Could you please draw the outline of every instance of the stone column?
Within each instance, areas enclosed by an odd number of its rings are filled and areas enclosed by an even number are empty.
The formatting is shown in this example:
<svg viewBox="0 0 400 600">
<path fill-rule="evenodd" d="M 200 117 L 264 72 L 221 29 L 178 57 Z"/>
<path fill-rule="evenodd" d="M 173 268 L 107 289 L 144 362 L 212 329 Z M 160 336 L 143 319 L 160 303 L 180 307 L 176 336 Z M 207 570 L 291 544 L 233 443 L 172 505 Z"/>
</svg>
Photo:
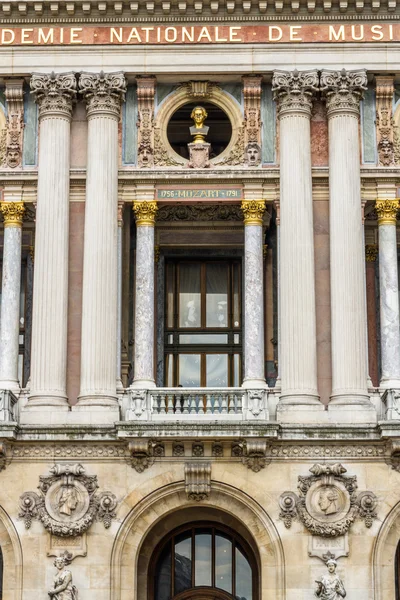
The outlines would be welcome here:
<svg viewBox="0 0 400 600">
<path fill-rule="evenodd" d="M 377 328 L 376 285 L 375 281 L 376 277 L 376 261 L 378 254 L 378 249 L 376 244 L 368 244 L 365 246 L 366 268 L 366 285 L 367 307 L 367 326 L 368 348 L 368 372 L 370 376 L 373 387 L 378 387 L 379 384 L 378 377 L 377 340 L 378 340 Z"/>
<path fill-rule="evenodd" d="M 122 333 L 122 250 L 123 216 L 124 202 L 118 202 L 118 221 L 117 244 L 117 291 L 118 295 L 117 300 L 117 333 L 116 356 L 116 371 L 117 393 L 123 393 L 123 386 L 121 372 L 121 355 Z"/>
<path fill-rule="evenodd" d="M 242 200 L 242 208 L 244 219 L 244 250 L 245 256 L 244 269 L 244 370 L 243 387 L 250 388 L 267 388 L 265 378 L 264 349 L 263 268 L 263 217 L 265 210 L 265 202 L 261 200 Z"/>
<path fill-rule="evenodd" d="M 31 378 L 30 396 L 26 409 L 43 408 L 52 412 L 56 408 L 68 411 L 66 388 L 67 336 L 68 264 L 69 212 L 70 127 L 73 103 L 76 95 L 76 79 L 74 73 L 56 74 L 34 74 L 31 79 L 31 89 L 35 95 L 39 108 L 40 136 L 35 245 L 35 262 L 32 325 Z"/>
<path fill-rule="evenodd" d="M 118 124 L 120 116 L 121 104 L 125 96 L 126 82 L 122 72 L 101 74 L 89 73 L 81 73 L 79 81 L 79 89 L 86 102 L 88 123 L 87 170 L 86 187 L 82 311 L 81 372 L 81 385 L 76 410 L 104 410 L 111 420 L 117 418 L 118 406 L 116 391 L 117 304 L 118 300 L 117 273 L 117 249 L 118 169 Z"/>
<path fill-rule="evenodd" d="M 135 298 L 134 365 L 134 378 L 132 388 L 155 388 L 154 365 L 154 331 L 155 309 L 154 286 L 154 235 L 155 219 L 157 211 L 157 202 L 153 200 L 135 201 L 133 207 L 136 219 L 136 279 L 135 286 L 136 294 Z"/>
<path fill-rule="evenodd" d="M 365 275 L 363 233 L 361 206 L 360 178 L 359 115 L 359 103 L 367 83 L 366 71 L 331 71 L 323 70 L 321 74 L 321 88 L 325 95 L 329 125 L 330 242 L 332 357 L 332 394 L 329 408 L 331 412 L 340 411 L 340 421 L 361 422 L 370 422 L 375 420 L 374 410 L 369 400 L 367 388 L 366 328 Z"/>
<path fill-rule="evenodd" d="M 23 216 L 25 211 L 24 202 L 1 202 L 0 207 L 4 220 L 4 240 L 2 282 L 2 291 L 0 325 L 0 389 L 10 390 L 15 393 L 19 392 L 20 384 L 18 377 L 19 333 L 20 305 L 21 259 L 22 228 Z"/>
<path fill-rule="evenodd" d="M 318 88 L 318 74 L 316 70 L 300 72 L 296 70 L 292 72 L 275 71 L 273 77 L 273 92 L 278 105 L 280 128 L 280 302 L 281 350 L 280 357 L 281 397 L 277 408 L 278 420 L 307 419 L 304 415 L 312 408 L 322 412 L 323 407 L 319 400 L 317 387 L 316 325 L 312 190 L 310 124 L 313 94 Z"/>
<path fill-rule="evenodd" d="M 378 199 L 375 204 L 378 217 L 379 241 L 379 277 L 380 299 L 381 367 L 381 378 L 380 387 L 388 389 L 400 389 L 400 334 L 399 311 L 398 276 L 397 255 L 396 226 L 396 220 L 399 203 L 398 199 Z"/>
</svg>

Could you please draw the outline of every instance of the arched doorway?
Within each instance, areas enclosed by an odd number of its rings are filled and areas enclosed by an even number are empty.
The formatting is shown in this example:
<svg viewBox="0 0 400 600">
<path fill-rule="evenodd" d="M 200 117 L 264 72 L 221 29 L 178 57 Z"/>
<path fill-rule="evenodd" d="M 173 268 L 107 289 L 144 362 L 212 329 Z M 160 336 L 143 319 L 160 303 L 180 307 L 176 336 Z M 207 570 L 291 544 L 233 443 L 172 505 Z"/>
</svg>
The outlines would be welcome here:
<svg viewBox="0 0 400 600">
<path fill-rule="evenodd" d="M 166 536 L 156 548 L 149 565 L 148 598 L 154 600 L 258 600 L 258 587 L 257 564 L 251 549 L 244 539 L 232 529 L 213 522 L 197 522 L 176 529 Z"/>
</svg>

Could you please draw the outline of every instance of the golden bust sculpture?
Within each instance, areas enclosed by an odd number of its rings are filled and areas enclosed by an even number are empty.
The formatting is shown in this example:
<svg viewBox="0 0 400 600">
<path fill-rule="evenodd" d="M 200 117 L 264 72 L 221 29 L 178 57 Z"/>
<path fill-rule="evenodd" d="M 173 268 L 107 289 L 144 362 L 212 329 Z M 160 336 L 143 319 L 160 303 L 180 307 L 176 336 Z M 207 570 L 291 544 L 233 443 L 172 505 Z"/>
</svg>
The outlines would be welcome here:
<svg viewBox="0 0 400 600">
<path fill-rule="evenodd" d="M 204 123 L 208 115 L 204 107 L 200 106 L 197 106 L 192 109 L 191 118 L 194 122 L 194 126 L 190 127 L 190 132 L 194 137 L 193 143 L 205 143 L 205 137 L 208 133 L 209 127 L 205 126 Z"/>
</svg>

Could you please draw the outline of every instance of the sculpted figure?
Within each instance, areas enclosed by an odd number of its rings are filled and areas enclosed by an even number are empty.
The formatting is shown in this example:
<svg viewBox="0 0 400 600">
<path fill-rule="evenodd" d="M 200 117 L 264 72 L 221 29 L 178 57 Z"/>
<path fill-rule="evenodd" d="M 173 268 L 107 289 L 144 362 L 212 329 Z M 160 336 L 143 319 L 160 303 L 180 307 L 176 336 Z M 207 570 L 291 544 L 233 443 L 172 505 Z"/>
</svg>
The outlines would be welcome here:
<svg viewBox="0 0 400 600">
<path fill-rule="evenodd" d="M 194 122 L 194 126 L 190 127 L 190 132 L 193 137 L 194 135 L 193 143 L 205 143 L 205 138 L 209 131 L 209 127 L 204 125 L 204 121 L 205 121 L 208 115 L 204 107 L 197 106 L 192 110 L 191 117 Z"/>
<path fill-rule="evenodd" d="M 346 592 L 343 583 L 340 578 L 336 573 L 337 562 L 333 559 L 329 559 L 326 563 L 328 570 L 328 574 L 321 577 L 320 579 L 316 580 L 317 585 L 317 589 L 315 592 L 315 596 L 321 600 L 340 600 L 346 597 Z"/>
<path fill-rule="evenodd" d="M 65 567 L 71 562 L 71 558 L 68 556 L 68 552 L 56 558 L 53 565 L 59 570 L 54 579 L 54 588 L 48 591 L 48 595 L 54 600 L 78 600 L 78 592 L 72 581 L 72 575 L 70 570 Z"/>
<path fill-rule="evenodd" d="M 79 497 L 79 493 L 77 489 L 73 486 L 64 486 L 60 494 L 58 501 L 58 505 L 59 513 L 64 515 L 71 516 L 72 512 L 76 509 L 80 501 Z"/>
<path fill-rule="evenodd" d="M 258 143 L 254 142 L 251 142 L 246 145 L 245 154 L 246 162 L 248 166 L 256 166 L 260 164 L 261 160 L 261 149 Z"/>
<path fill-rule="evenodd" d="M 324 512 L 327 516 L 338 512 L 338 505 L 339 495 L 336 489 L 332 488 L 325 488 L 321 490 L 319 495 L 318 504 L 322 512 Z"/>
</svg>

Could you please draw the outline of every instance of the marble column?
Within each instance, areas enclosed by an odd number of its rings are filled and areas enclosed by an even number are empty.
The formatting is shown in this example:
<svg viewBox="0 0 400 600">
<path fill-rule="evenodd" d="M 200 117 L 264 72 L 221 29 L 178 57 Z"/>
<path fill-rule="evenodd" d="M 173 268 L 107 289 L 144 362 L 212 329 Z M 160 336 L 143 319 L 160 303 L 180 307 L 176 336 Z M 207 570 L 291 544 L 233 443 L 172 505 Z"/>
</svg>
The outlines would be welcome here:
<svg viewBox="0 0 400 600">
<path fill-rule="evenodd" d="M 317 391 L 316 324 L 312 192 L 310 123 L 313 95 L 318 88 L 318 74 L 316 70 L 295 72 L 274 71 L 272 84 L 275 100 L 277 101 L 280 130 L 280 287 L 279 295 L 280 301 L 281 352 L 280 359 L 281 395 L 277 410 L 279 419 L 304 419 L 307 411 L 315 408 L 318 412 L 323 410 Z"/>
<path fill-rule="evenodd" d="M 40 139 L 35 242 L 35 263 L 33 301 L 31 363 L 31 387 L 27 409 L 68 410 L 66 387 L 67 342 L 68 261 L 69 212 L 70 128 L 73 104 L 76 94 L 76 76 L 72 73 L 50 74 L 33 74 L 30 85 L 39 107 Z"/>
<path fill-rule="evenodd" d="M 122 334 L 122 244 L 123 222 L 123 215 L 124 203 L 119 201 L 118 206 L 118 220 L 117 243 L 117 295 L 118 293 L 117 302 L 117 323 L 116 358 L 116 371 L 117 393 L 123 393 L 123 386 L 121 372 L 121 356 Z"/>
<path fill-rule="evenodd" d="M 136 219 L 136 277 L 135 288 L 136 294 L 135 298 L 134 365 L 134 379 L 131 387 L 147 389 L 155 387 L 154 367 L 154 332 L 155 310 L 154 285 L 154 235 L 155 219 L 157 211 L 157 202 L 153 200 L 146 201 L 135 201 L 133 207 Z"/>
<path fill-rule="evenodd" d="M 366 71 L 333 71 L 323 70 L 321 74 L 321 87 L 326 100 L 329 128 L 329 178 L 330 200 L 330 248 L 332 367 L 332 393 L 329 408 L 331 412 L 339 410 L 341 422 L 347 420 L 353 422 L 375 420 L 373 408 L 368 396 L 367 385 L 365 273 L 360 183 L 359 108 L 360 99 L 367 85 Z M 360 410 L 364 406 L 365 414 Z"/>
<path fill-rule="evenodd" d="M 4 219 L 4 241 L 2 279 L 2 290 L 0 324 L 0 389 L 10 390 L 15 393 L 19 392 L 20 384 L 18 377 L 19 337 L 20 299 L 22 231 L 23 216 L 25 211 L 24 202 L 1 202 L 0 209 Z"/>
<path fill-rule="evenodd" d="M 400 334 L 399 311 L 398 275 L 397 256 L 396 220 L 399 203 L 398 199 L 378 199 L 375 206 L 378 217 L 379 243 L 379 277 L 380 299 L 381 367 L 381 376 L 380 387 L 388 389 L 400 389 Z"/>
<path fill-rule="evenodd" d="M 244 330 L 244 368 L 243 387 L 250 388 L 265 388 L 264 340 L 263 261 L 263 217 L 265 210 L 265 202 L 261 200 L 242 200 L 242 208 L 244 219 Z"/>
<path fill-rule="evenodd" d="M 85 210 L 84 251 L 82 305 L 81 370 L 80 396 L 74 410 L 97 411 L 104 409 L 111 419 L 117 418 L 118 405 L 116 393 L 116 357 L 117 335 L 118 281 L 117 240 L 118 221 L 117 217 L 118 201 L 118 123 L 120 118 L 121 104 L 125 96 L 126 82 L 123 73 L 90 73 L 81 73 L 79 80 L 79 90 L 86 102 L 88 125 L 87 169 Z"/>
<path fill-rule="evenodd" d="M 366 268 L 366 285 L 367 307 L 367 326 L 368 348 L 368 372 L 370 376 L 373 387 L 378 387 L 379 383 L 378 378 L 378 368 L 377 345 L 378 341 L 377 322 L 376 284 L 376 261 L 378 254 L 378 247 L 374 244 L 369 244 L 365 246 Z"/>
</svg>

